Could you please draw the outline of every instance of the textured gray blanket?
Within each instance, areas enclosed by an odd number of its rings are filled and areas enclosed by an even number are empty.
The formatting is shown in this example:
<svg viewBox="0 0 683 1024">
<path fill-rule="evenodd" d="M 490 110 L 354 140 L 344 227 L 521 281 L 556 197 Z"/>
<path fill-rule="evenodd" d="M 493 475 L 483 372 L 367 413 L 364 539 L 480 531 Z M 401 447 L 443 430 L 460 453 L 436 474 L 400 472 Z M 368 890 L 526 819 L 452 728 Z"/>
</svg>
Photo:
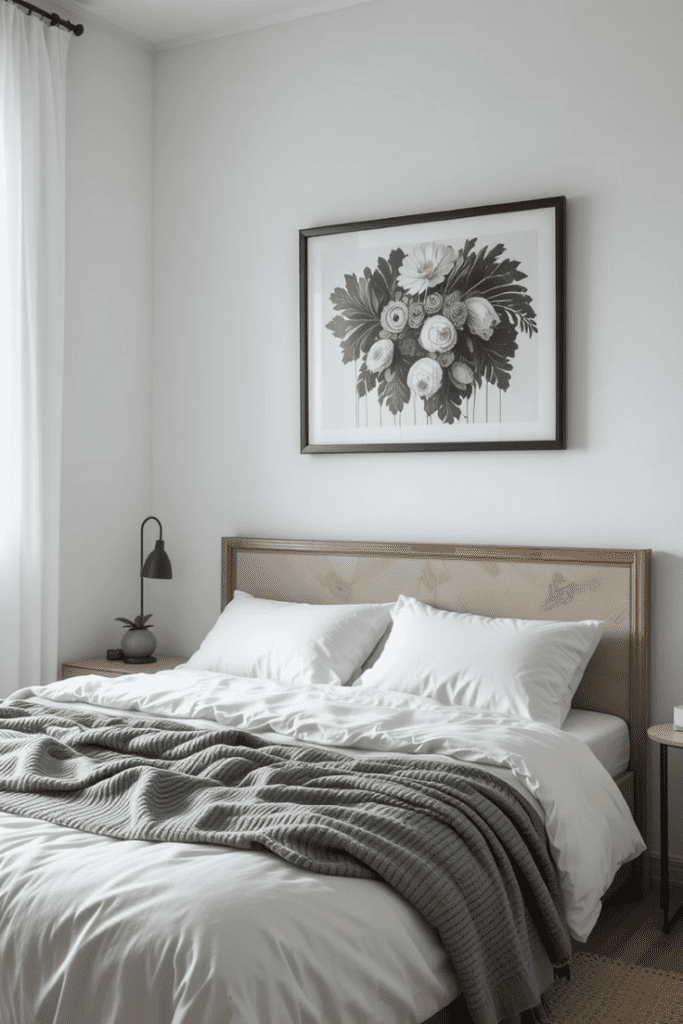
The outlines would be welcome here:
<svg viewBox="0 0 683 1024">
<path fill-rule="evenodd" d="M 566 966 L 571 952 L 555 870 L 546 846 L 544 829 L 535 811 L 506 784 L 475 768 L 389 757 L 367 760 L 318 748 L 275 745 L 244 731 L 202 731 L 166 720 L 133 720 L 9 699 L 0 703 L 0 809 L 116 838 L 210 843 L 251 850 L 268 850 L 292 864 L 323 874 L 382 879 L 410 902 L 437 933 L 450 958 L 474 1024 L 494 1024 L 530 1009 L 534 1020 L 546 1020 L 530 953 L 524 910 L 526 902 L 552 965 Z"/>
</svg>

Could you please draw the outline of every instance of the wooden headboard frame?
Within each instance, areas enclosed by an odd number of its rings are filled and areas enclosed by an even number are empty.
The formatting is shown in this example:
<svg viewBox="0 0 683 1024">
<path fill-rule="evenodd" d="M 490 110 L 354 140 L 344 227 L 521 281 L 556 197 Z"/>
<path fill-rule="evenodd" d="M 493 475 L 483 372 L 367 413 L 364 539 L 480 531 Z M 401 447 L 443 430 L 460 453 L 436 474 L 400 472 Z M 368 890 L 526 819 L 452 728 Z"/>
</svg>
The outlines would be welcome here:
<svg viewBox="0 0 683 1024">
<path fill-rule="evenodd" d="M 316 603 L 349 603 L 394 600 L 401 592 L 444 608 L 481 614 L 572 620 L 600 617 L 608 625 L 572 703 L 574 707 L 616 714 L 626 720 L 630 731 L 631 753 L 629 770 L 616 779 L 645 837 L 648 757 L 646 729 L 650 723 L 650 650 L 651 552 L 646 550 L 504 547 L 445 545 L 222 538 L 222 609 L 238 588 L 260 597 Z"/>
</svg>

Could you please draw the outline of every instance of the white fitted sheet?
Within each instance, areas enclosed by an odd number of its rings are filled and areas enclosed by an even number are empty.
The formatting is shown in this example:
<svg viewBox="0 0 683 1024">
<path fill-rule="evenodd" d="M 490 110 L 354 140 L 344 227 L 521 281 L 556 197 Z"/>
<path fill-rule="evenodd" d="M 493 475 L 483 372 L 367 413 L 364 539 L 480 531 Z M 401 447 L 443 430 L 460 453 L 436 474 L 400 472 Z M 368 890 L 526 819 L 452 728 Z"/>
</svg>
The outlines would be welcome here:
<svg viewBox="0 0 683 1024">
<path fill-rule="evenodd" d="M 613 779 L 628 768 L 630 757 L 630 743 L 628 727 L 624 720 L 616 716 L 587 710 L 571 709 L 563 725 L 562 730 L 585 742 Z"/>
</svg>

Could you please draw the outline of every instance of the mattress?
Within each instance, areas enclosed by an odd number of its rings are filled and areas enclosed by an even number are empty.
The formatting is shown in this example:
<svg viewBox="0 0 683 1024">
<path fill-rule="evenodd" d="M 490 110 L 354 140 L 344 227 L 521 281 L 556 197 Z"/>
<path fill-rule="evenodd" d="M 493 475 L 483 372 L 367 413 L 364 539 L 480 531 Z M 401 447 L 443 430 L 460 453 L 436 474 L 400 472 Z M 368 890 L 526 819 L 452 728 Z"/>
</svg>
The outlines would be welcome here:
<svg viewBox="0 0 683 1024">
<path fill-rule="evenodd" d="M 628 727 L 625 721 L 619 717 L 603 713 L 572 708 L 564 722 L 562 730 L 585 742 L 613 779 L 628 768 L 630 757 L 630 744 Z"/>
</svg>

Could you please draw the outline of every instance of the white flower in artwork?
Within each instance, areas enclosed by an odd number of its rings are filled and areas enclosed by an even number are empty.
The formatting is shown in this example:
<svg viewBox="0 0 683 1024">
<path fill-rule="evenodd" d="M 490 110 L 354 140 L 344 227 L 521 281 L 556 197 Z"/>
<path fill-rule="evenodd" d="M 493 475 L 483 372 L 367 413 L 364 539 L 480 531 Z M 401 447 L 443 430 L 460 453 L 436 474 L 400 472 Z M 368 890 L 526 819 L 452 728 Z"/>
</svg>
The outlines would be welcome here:
<svg viewBox="0 0 683 1024">
<path fill-rule="evenodd" d="M 366 363 L 369 370 L 375 373 L 380 373 L 391 365 L 394 355 L 394 344 L 389 338 L 381 338 L 373 344 L 366 356 Z"/>
<path fill-rule="evenodd" d="M 467 322 L 470 332 L 486 340 L 490 339 L 496 326 L 500 323 L 500 318 L 491 303 L 484 297 L 465 298 L 465 303 L 467 307 Z"/>
<path fill-rule="evenodd" d="M 430 357 L 425 357 L 413 363 L 407 375 L 407 386 L 416 397 L 425 398 L 431 397 L 441 386 L 443 371 L 439 363 Z"/>
<path fill-rule="evenodd" d="M 447 352 L 455 346 L 457 339 L 457 332 L 452 322 L 443 315 L 435 315 L 427 319 L 423 324 L 420 335 L 420 343 L 426 351 L 440 353 Z"/>
<path fill-rule="evenodd" d="M 454 249 L 448 245 L 443 245 L 432 242 L 428 242 L 416 247 L 413 251 L 413 255 L 405 257 L 400 269 L 397 284 L 409 294 L 415 295 L 434 287 L 443 282 L 455 264 L 456 256 Z"/>
</svg>

